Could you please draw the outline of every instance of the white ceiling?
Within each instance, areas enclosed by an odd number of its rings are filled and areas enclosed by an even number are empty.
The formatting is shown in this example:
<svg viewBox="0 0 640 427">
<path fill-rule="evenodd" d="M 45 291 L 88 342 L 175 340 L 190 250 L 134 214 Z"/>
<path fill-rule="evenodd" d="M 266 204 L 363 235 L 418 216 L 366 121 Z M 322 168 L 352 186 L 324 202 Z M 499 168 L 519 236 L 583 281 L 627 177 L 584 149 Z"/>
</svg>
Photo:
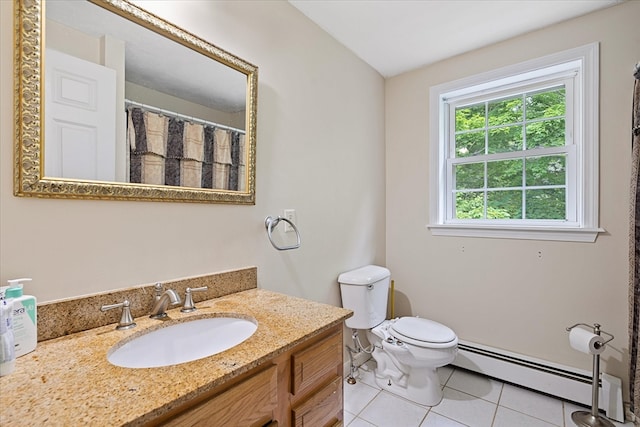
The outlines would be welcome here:
<svg viewBox="0 0 640 427">
<path fill-rule="evenodd" d="M 389 77 L 460 54 L 557 23 L 575 17 L 618 4 L 625 0 L 288 0 L 291 4 L 385 77 Z"/>
<path fill-rule="evenodd" d="M 46 2 L 46 18 L 95 37 L 109 35 L 124 42 L 125 48 L 126 80 L 130 82 L 218 110 L 234 113 L 244 111 L 246 107 L 246 76 L 221 63 L 212 60 L 208 57 L 134 23 L 88 1 L 66 0 L 52 0 Z"/>
</svg>

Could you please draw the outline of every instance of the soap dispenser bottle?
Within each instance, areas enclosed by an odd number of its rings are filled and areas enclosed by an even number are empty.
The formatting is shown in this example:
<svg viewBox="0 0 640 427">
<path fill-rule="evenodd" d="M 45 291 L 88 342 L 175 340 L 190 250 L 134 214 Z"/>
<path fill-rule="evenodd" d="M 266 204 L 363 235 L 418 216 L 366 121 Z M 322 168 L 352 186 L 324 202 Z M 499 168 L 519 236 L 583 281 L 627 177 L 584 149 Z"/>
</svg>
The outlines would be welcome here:
<svg viewBox="0 0 640 427">
<path fill-rule="evenodd" d="M 23 282 L 28 282 L 32 280 L 31 278 L 23 278 L 19 279 L 8 280 L 9 286 L 6 292 L 6 298 L 13 298 L 13 331 L 15 343 L 15 356 L 19 357 L 35 350 L 37 343 L 37 314 L 36 297 L 29 295 L 23 295 Z"/>
<path fill-rule="evenodd" d="M 0 287 L 0 376 L 5 376 L 11 374 L 15 368 L 15 354 L 14 339 L 12 327 L 12 299 L 6 300 L 6 293 L 7 287 Z"/>
</svg>

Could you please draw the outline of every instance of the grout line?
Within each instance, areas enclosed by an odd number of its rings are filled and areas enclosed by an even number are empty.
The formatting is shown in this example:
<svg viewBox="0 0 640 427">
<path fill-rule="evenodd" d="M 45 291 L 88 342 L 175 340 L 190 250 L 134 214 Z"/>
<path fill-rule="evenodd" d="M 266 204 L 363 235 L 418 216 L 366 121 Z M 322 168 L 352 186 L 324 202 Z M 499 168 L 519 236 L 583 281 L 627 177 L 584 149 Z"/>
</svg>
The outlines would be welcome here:
<svg viewBox="0 0 640 427">
<path fill-rule="evenodd" d="M 423 416 L 418 425 L 418 426 L 422 426 L 425 422 L 428 416 L 431 412 L 431 411 L 430 407 L 427 411 L 427 413 Z"/>
<path fill-rule="evenodd" d="M 456 370 L 456 368 L 452 368 L 452 369 L 445 381 L 443 385 L 442 383 L 442 387 L 444 388 L 448 382 L 449 382 L 453 375 Z"/>
<path fill-rule="evenodd" d="M 500 404 L 501 398 L 502 400 L 502 396 L 504 389 L 504 382 L 501 382 L 500 392 L 496 403 L 496 408 L 494 414 L 491 425 L 493 426 L 495 423 L 497 415 L 498 410 L 501 405 Z"/>
<path fill-rule="evenodd" d="M 503 405 L 499 404 L 502 397 L 502 391 L 498 402 L 498 406 L 499 406 L 529 417 L 543 422 L 556 427 L 563 427 L 566 425 L 564 417 L 565 417 L 564 412 L 564 406 L 565 402 L 561 399 L 555 397 L 547 396 L 556 401 L 560 402 L 560 406 L 562 413 L 562 420 L 561 425 L 556 424 L 550 421 L 539 417 L 539 416 L 524 412 L 518 409 Z M 528 390 L 533 393 L 544 396 L 546 396 L 545 394 L 539 393 L 534 390 Z M 503 385 L 503 391 L 504 389 L 504 383 Z"/>
<path fill-rule="evenodd" d="M 448 416 L 443 415 L 436 412 L 434 412 L 434 414 L 452 421 L 458 424 L 468 427 L 470 427 L 469 425 L 462 422 L 458 420 L 452 418 Z"/>
<path fill-rule="evenodd" d="M 494 426 L 496 420 L 498 408 L 499 406 L 500 405 L 496 404 L 493 416 L 491 422 L 491 426 Z"/>
</svg>

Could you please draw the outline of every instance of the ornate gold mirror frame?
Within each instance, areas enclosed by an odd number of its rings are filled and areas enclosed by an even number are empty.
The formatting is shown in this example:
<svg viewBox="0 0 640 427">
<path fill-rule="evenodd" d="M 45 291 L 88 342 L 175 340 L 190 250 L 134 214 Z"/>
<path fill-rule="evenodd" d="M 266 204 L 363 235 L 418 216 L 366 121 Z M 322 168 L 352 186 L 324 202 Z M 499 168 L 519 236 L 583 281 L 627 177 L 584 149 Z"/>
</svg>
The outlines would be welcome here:
<svg viewBox="0 0 640 427">
<path fill-rule="evenodd" d="M 237 191 L 80 180 L 45 177 L 43 173 L 44 125 L 44 0 L 14 0 L 14 29 L 15 39 L 14 62 L 14 78 L 15 96 L 14 100 L 15 136 L 14 167 L 14 195 L 20 196 L 79 199 L 96 199 L 251 204 L 255 204 L 255 162 L 258 71 L 257 67 L 227 52 L 124 0 L 91 0 L 96 4 L 128 19 L 246 75 L 247 79 L 246 121 L 247 161 L 246 191 Z"/>
</svg>

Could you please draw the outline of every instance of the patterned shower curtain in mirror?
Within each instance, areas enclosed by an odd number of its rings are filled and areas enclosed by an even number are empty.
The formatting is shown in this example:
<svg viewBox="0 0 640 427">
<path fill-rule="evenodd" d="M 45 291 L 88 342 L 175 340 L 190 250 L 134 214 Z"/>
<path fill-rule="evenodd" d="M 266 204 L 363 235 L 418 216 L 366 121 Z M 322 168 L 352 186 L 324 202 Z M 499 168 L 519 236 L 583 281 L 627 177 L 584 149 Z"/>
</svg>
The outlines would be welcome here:
<svg viewBox="0 0 640 427">
<path fill-rule="evenodd" d="M 172 116 L 165 113 L 160 114 L 137 107 L 129 107 L 127 111 L 127 140 L 130 150 L 130 182 L 135 183 L 216 189 L 236 191 L 246 191 L 245 156 L 245 134 L 239 131 L 226 129 L 212 122 L 202 123 L 191 121 L 178 115 Z"/>
<path fill-rule="evenodd" d="M 631 410 L 640 420 L 640 365 L 639 352 L 640 330 L 640 177 L 639 173 L 640 165 L 640 62 L 635 67 L 634 77 L 635 77 L 632 108 L 632 165 L 630 211 L 630 265 L 629 298 L 630 308 L 629 312 L 630 378 L 630 390 Z"/>
</svg>

